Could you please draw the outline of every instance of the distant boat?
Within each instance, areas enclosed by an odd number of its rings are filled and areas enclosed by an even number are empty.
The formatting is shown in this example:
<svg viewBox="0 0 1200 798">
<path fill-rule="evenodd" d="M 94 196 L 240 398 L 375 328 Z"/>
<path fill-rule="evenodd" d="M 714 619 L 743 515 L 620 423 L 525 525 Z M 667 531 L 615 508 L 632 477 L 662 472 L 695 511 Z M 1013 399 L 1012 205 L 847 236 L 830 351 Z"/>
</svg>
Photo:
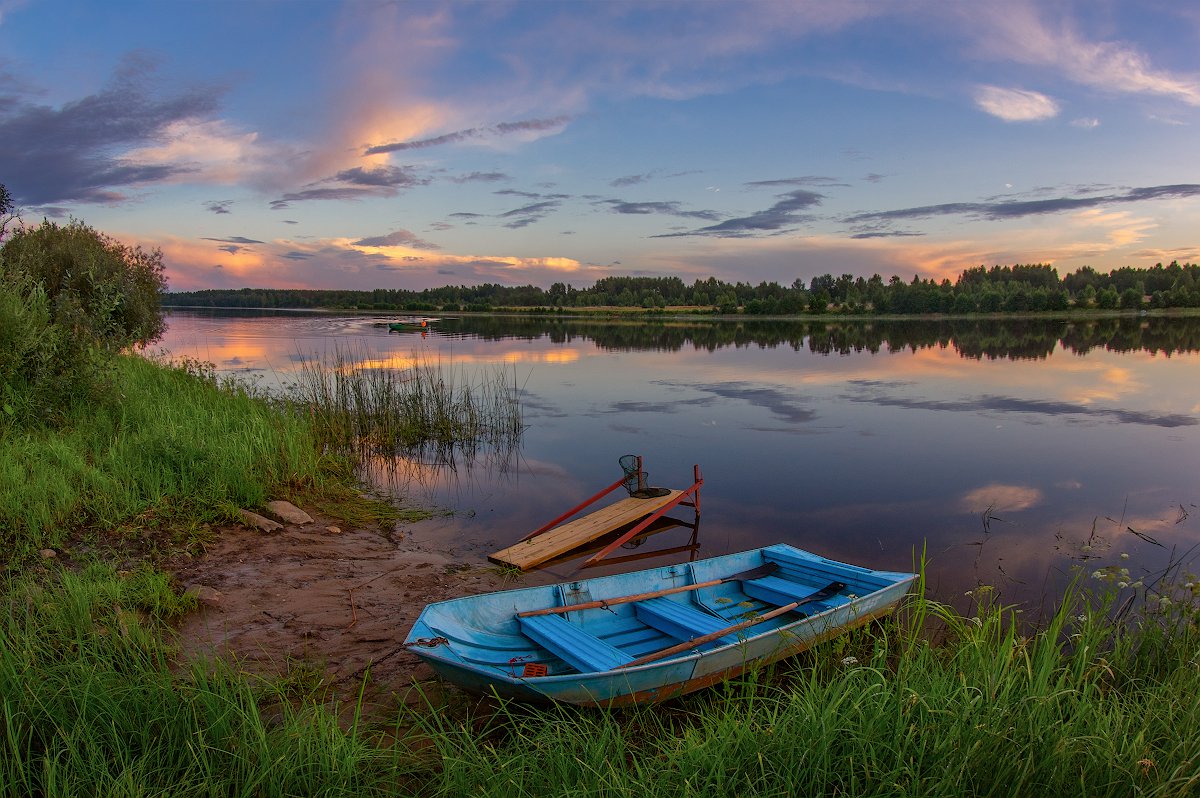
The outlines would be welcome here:
<svg viewBox="0 0 1200 798">
<path fill-rule="evenodd" d="M 407 331 L 424 330 L 428 328 L 429 322 L 438 320 L 436 319 L 413 319 L 411 320 L 404 320 L 387 323 L 389 331 Z"/>
<path fill-rule="evenodd" d="M 544 586 L 501 591 L 428 604 L 404 642 L 443 678 L 468 690 L 536 702 L 555 701 L 588 706 L 615 706 L 659 702 L 719 683 L 747 670 L 791 656 L 819 642 L 890 613 L 915 581 L 915 574 L 873 570 L 830 560 L 783 543 L 684 564 Z"/>
</svg>

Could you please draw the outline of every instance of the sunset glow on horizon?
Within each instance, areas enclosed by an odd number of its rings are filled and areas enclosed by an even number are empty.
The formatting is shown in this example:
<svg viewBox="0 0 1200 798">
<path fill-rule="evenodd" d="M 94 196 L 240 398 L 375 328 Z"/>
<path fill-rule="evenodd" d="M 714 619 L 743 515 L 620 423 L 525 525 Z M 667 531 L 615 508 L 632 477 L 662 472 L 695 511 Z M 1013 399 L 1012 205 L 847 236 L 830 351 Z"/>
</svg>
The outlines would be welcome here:
<svg viewBox="0 0 1200 798">
<path fill-rule="evenodd" d="M 93 4 L 71 0 L 0 0 L 0 176 L 28 223 L 76 218 L 126 242 L 163 249 L 171 291 L 242 287 L 404 289 L 483 283 L 586 286 L 611 274 L 790 284 L 822 274 L 949 278 L 980 264 L 1051 263 L 1061 272 L 1200 261 L 1200 171 L 1192 127 L 1200 120 L 1200 8 L 1189 4 L 1094 3 L 1000 0 L 994 3 L 635 2 L 222 2 Z"/>
</svg>

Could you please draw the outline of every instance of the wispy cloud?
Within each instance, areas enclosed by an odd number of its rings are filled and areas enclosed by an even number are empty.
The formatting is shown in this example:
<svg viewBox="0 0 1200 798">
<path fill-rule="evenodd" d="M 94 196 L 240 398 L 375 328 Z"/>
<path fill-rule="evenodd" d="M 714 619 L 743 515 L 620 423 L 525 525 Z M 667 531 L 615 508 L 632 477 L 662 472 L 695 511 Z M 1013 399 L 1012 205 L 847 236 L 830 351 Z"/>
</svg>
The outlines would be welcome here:
<svg viewBox="0 0 1200 798">
<path fill-rule="evenodd" d="M 804 176 L 797 177 L 746 182 L 745 186 L 753 188 L 763 187 L 774 188 L 789 186 L 812 186 L 835 187 L 848 187 L 849 184 L 840 181 L 835 178 L 823 176 Z"/>
<path fill-rule="evenodd" d="M 503 226 L 512 229 L 519 229 L 535 223 L 549 215 L 562 204 L 559 200 L 555 199 L 530 204 L 499 214 L 499 218 L 509 220 Z"/>
<path fill-rule="evenodd" d="M 742 238 L 776 234 L 794 227 L 811 218 L 805 211 L 820 204 L 825 196 L 808 190 L 798 189 L 778 196 L 780 200 L 769 208 L 747 216 L 732 218 L 713 225 L 690 231 L 663 234 L 657 237 L 705 236 L 729 238 Z"/>
<path fill-rule="evenodd" d="M 1192 106 L 1200 106 L 1200 78 L 1194 73 L 1177 74 L 1154 66 L 1149 55 L 1127 43 L 1116 41 L 1092 41 L 1080 33 L 1076 24 L 1069 19 L 1047 20 L 1055 11 L 1069 7 L 1028 2 L 1010 2 L 998 4 L 976 3 L 958 5 L 952 12 L 965 16 L 968 25 L 978 38 L 973 53 L 999 60 L 1008 60 L 1030 65 L 1051 67 L 1074 82 L 1113 93 L 1147 94 L 1173 98 Z"/>
<path fill-rule="evenodd" d="M 202 240 L 248 245 L 249 244 L 262 244 L 266 242 L 241 236 L 235 236 L 226 238 L 202 237 Z"/>
<path fill-rule="evenodd" d="M 401 151 L 421 149 L 471 141 L 479 141 L 526 133 L 542 133 L 561 130 L 572 118 L 566 115 L 543 119 L 533 119 L 514 122 L 505 122 L 483 127 L 474 127 L 423 139 L 370 146 L 365 150 L 364 155 L 375 155 Z"/>
<path fill-rule="evenodd" d="M 501 172 L 476 172 L 449 178 L 453 182 L 460 184 L 478 182 L 500 182 L 510 179 L 510 176 Z"/>
<path fill-rule="evenodd" d="M 270 203 L 271 208 L 277 210 L 287 208 L 294 202 L 316 200 L 352 200 L 373 197 L 393 197 L 402 190 L 429 184 L 433 180 L 417 173 L 415 167 L 401 167 L 386 165 L 380 165 L 372 168 L 356 167 L 342 171 L 331 177 L 309 184 L 298 191 L 287 193 Z"/>
<path fill-rule="evenodd" d="M 743 401 L 753 406 L 763 408 L 780 419 L 795 424 L 801 424 L 810 422 L 817 418 L 817 412 L 799 402 L 793 391 L 780 387 L 744 382 L 735 381 L 726 383 L 700 384 L 687 386 L 697 390 L 727 399 Z M 671 383 L 665 382 L 661 384 L 675 385 Z"/>
<path fill-rule="evenodd" d="M 1057 102 L 1048 96 L 1035 91 L 988 86 L 979 86 L 975 94 L 976 105 L 982 110 L 1005 121 L 1038 121 L 1052 118 L 1058 115 L 1059 109 Z"/>
<path fill-rule="evenodd" d="M 661 214 L 685 218 L 692 218 L 711 221 L 720 220 L 720 214 L 711 210 L 685 210 L 678 201 L 632 202 L 613 199 L 606 200 L 598 200 L 595 204 L 608 206 L 613 213 L 632 215 L 642 215 Z"/>
<path fill-rule="evenodd" d="M 1080 197 L 1063 197 L 1035 200 L 1019 200 L 951 203 L 856 214 L 844 219 L 851 224 L 887 220 L 925 218 L 950 215 L 961 215 L 990 220 L 1000 220 L 1086 209 L 1102 206 L 1155 200 L 1200 197 L 1200 184 L 1179 184 L 1173 185 L 1133 188 L 1120 192 Z"/>
<path fill-rule="evenodd" d="M 649 173 L 628 175 L 616 178 L 610 181 L 609 185 L 618 188 L 636 185 L 647 181 L 651 179 L 655 173 L 650 171 Z"/>
<path fill-rule="evenodd" d="M 881 392 L 878 385 L 863 381 L 857 384 L 864 392 L 844 396 L 849 401 L 901 408 L 957 412 L 996 412 L 1067 417 L 1074 416 L 1110 420 L 1121 423 L 1172 428 L 1199 425 L 1200 419 L 1182 414 L 1165 414 L 1117 408 L 1105 408 L 1082 404 L 1051 400 L 1028 399 L 998 395 L 985 395 L 957 400 L 938 400 L 896 396 Z"/>
<path fill-rule="evenodd" d="M 383 236 L 370 237 L 361 239 L 354 242 L 354 246 L 369 247 L 403 247 L 427 250 L 438 250 L 442 248 L 438 245 L 425 240 L 410 231 L 401 229 Z"/>
<path fill-rule="evenodd" d="M 215 214 L 222 215 L 231 214 L 230 208 L 233 204 L 233 200 L 222 200 L 218 201 L 212 201 L 204 203 L 205 209 Z"/>
</svg>

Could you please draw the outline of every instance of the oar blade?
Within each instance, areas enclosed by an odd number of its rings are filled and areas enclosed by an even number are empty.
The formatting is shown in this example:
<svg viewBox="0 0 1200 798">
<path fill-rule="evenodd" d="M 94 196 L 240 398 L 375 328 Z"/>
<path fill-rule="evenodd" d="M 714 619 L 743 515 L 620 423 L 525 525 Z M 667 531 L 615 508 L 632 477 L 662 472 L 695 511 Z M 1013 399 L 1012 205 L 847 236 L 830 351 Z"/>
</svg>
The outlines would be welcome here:
<svg viewBox="0 0 1200 798">
<path fill-rule="evenodd" d="M 772 562 L 767 562 L 759 566 L 721 579 L 722 582 L 739 581 L 748 581 L 769 576 L 779 569 L 778 563 Z"/>
</svg>

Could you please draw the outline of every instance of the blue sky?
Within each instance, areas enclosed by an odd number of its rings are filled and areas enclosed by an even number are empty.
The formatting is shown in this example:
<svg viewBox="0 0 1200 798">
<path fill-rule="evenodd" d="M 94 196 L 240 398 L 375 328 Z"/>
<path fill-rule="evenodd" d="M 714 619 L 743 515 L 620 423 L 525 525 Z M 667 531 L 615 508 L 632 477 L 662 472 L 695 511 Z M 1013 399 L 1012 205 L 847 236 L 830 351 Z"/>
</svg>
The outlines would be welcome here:
<svg viewBox="0 0 1200 798">
<path fill-rule="evenodd" d="M 824 274 L 951 277 L 975 265 L 1047 262 L 1066 272 L 1200 260 L 1200 4 L 1172 2 L 853 2 L 366 2 L 79 2 L 0 0 L 0 175 L 29 222 L 76 217 L 122 240 L 163 249 L 172 290 L 218 287 L 413 288 L 482 282 L 584 285 L 613 274 L 791 283 Z"/>
</svg>

